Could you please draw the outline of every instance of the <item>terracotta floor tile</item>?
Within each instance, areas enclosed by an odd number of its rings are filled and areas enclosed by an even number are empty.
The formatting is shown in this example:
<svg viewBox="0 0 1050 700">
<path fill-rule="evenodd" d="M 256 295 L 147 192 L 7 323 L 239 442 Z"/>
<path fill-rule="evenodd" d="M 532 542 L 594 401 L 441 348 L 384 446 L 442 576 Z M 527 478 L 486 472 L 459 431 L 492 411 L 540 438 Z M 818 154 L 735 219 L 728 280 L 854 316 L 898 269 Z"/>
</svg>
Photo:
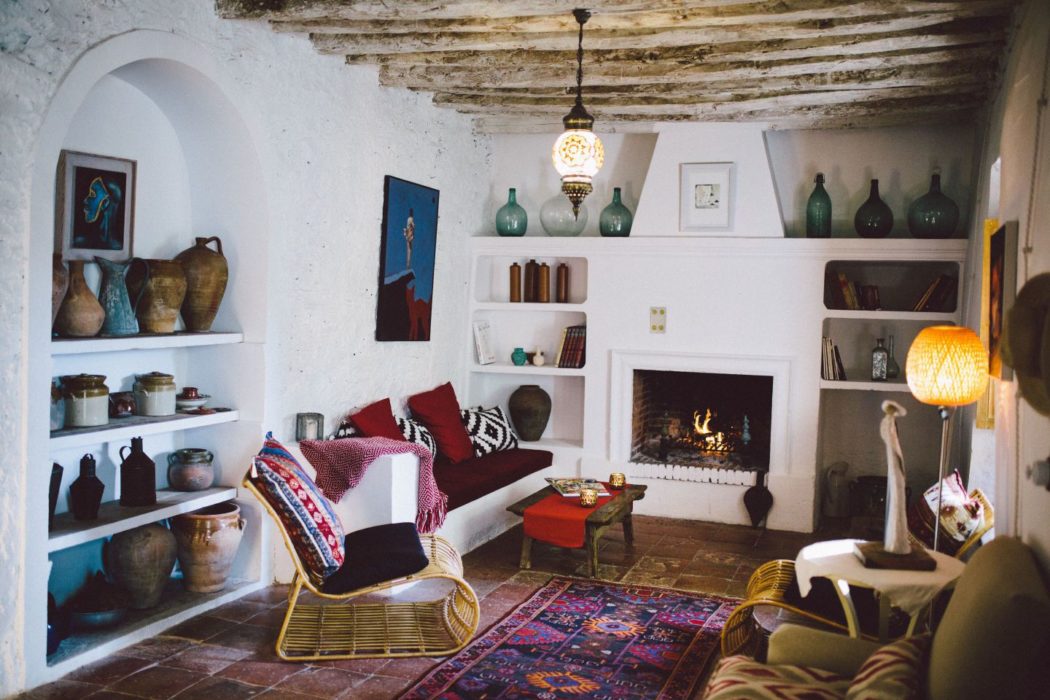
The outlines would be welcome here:
<svg viewBox="0 0 1050 700">
<path fill-rule="evenodd" d="M 216 675 L 226 678 L 258 686 L 267 687 L 277 684 L 292 675 L 306 669 L 305 665 L 276 661 L 262 661 L 254 659 L 245 659 L 234 663 L 219 671 Z"/>
<path fill-rule="evenodd" d="M 136 696 L 118 692 L 107 689 L 103 689 L 85 697 L 85 700 L 142 700 Z"/>
<path fill-rule="evenodd" d="M 698 557 L 685 562 L 682 569 L 682 573 L 692 575 L 709 576 L 729 580 L 733 580 L 742 566 L 737 563 L 720 563 L 710 561 L 698 555 Z"/>
<path fill-rule="evenodd" d="M 235 601 L 211 611 L 209 615 L 217 618 L 239 623 L 259 614 L 270 610 L 274 606 L 268 603 L 264 603 L 245 601 Z"/>
<path fill-rule="evenodd" d="M 120 652 L 121 656 L 126 656 L 158 662 L 177 653 L 191 645 L 191 642 L 187 639 L 163 635 L 148 639 L 125 649 Z"/>
<path fill-rule="evenodd" d="M 136 673 L 122 680 L 110 685 L 109 689 L 130 694 L 140 697 L 160 700 L 171 698 L 185 689 L 207 677 L 207 674 L 162 666 L 152 666 Z"/>
<path fill-rule="evenodd" d="M 286 603 L 289 589 L 288 585 L 277 584 L 256 591 L 246 596 L 241 600 L 249 602 L 259 603 L 263 603 L 271 605 Z"/>
<path fill-rule="evenodd" d="M 676 575 L 680 573 L 686 562 L 683 560 L 670 557 L 661 557 L 647 556 L 642 558 L 639 562 L 632 567 L 630 573 L 641 572 L 658 575 Z"/>
<path fill-rule="evenodd" d="M 207 615 L 200 615 L 177 625 L 166 631 L 166 635 L 198 641 L 203 641 L 231 628 L 235 623 Z"/>
<path fill-rule="evenodd" d="M 617 582 L 622 580 L 629 570 L 629 566 L 620 566 L 609 564 L 599 561 L 597 579 L 605 581 Z M 590 573 L 589 564 L 583 563 L 577 566 L 573 573 L 574 576 L 582 578 L 590 578 Z"/>
<path fill-rule="evenodd" d="M 244 624 L 263 627 L 273 630 L 275 636 L 283 622 L 286 612 L 286 606 L 280 604 L 280 606 L 269 608 L 245 620 Z"/>
<path fill-rule="evenodd" d="M 426 657 L 411 657 L 409 658 L 402 658 L 392 659 L 388 665 L 384 667 L 382 675 L 390 677 L 405 679 L 407 681 L 414 681 L 430 670 L 438 663 L 445 659 L 441 659 Z"/>
<path fill-rule="evenodd" d="M 731 581 L 724 579 L 713 577 L 698 575 L 683 574 L 678 577 L 673 586 L 682 590 L 704 593 L 709 593 L 715 595 L 725 595 Z"/>
<path fill-rule="evenodd" d="M 254 697 L 263 692 L 263 688 L 242 683 L 229 679 L 213 676 L 204 679 L 175 696 L 176 700 L 240 700 Z"/>
<path fill-rule="evenodd" d="M 311 667 L 284 680 L 277 687 L 319 698 L 330 699 L 344 698 L 350 696 L 355 686 L 363 682 L 368 676 L 336 668 L 323 668 Z"/>
<path fill-rule="evenodd" d="M 396 697 L 409 687 L 409 683 L 402 679 L 379 675 L 373 675 L 353 689 L 353 700 L 388 700 Z"/>
<path fill-rule="evenodd" d="M 180 668 L 212 675 L 232 664 L 249 656 L 251 652 L 233 648 L 208 644 L 202 644 L 193 646 L 165 660 L 164 665 L 169 667 Z"/>
<path fill-rule="evenodd" d="M 284 689 L 273 688 L 266 690 L 255 696 L 256 700 L 313 700 L 312 696 L 297 693 Z"/>
<path fill-rule="evenodd" d="M 31 690 L 19 696 L 19 700 L 80 700 L 100 690 L 100 685 L 62 679 Z"/>
<path fill-rule="evenodd" d="M 390 663 L 391 659 L 387 658 L 370 658 L 368 659 L 347 659 L 327 661 L 312 661 L 308 662 L 308 666 L 324 668 L 327 667 L 340 669 L 357 673 L 364 675 L 370 675 L 381 671 L 384 667 Z"/>
<path fill-rule="evenodd" d="M 155 662 L 149 660 L 123 656 L 110 656 L 82 667 L 65 676 L 63 680 L 73 680 L 106 685 L 119 680 Z"/>
<path fill-rule="evenodd" d="M 208 640 L 208 643 L 252 652 L 256 652 L 273 647 L 279 630 L 275 628 L 271 628 L 242 624 L 238 624 Z"/>
</svg>

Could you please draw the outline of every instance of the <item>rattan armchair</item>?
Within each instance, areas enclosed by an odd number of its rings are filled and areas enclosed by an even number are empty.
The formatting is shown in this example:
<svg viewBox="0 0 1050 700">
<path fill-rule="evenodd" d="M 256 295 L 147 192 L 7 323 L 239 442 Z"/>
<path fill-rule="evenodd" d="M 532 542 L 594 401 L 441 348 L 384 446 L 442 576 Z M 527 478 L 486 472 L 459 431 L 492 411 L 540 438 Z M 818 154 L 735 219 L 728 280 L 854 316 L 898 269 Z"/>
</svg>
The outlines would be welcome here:
<svg viewBox="0 0 1050 700">
<path fill-rule="evenodd" d="M 314 578 L 304 566 L 278 516 L 249 480 L 243 485 L 256 496 L 277 524 L 296 569 L 288 596 L 288 607 L 276 641 L 276 653 L 282 659 L 290 661 L 327 660 L 449 655 L 463 648 L 473 637 L 480 620 L 480 606 L 475 592 L 462 577 L 463 567 L 460 555 L 449 542 L 435 535 L 420 535 L 420 540 L 429 562 L 426 568 L 413 574 L 337 595 L 321 591 L 322 582 Z M 389 601 L 375 602 L 376 598 L 391 597 L 392 588 L 429 580 L 444 580 L 440 597 L 420 602 L 398 602 L 396 597 Z M 304 588 L 318 600 L 307 603 L 300 601 Z"/>
<path fill-rule="evenodd" d="M 765 642 L 765 637 L 755 618 L 755 608 L 759 606 L 771 606 L 827 628 L 843 632 L 849 632 L 847 624 L 799 607 L 787 601 L 787 596 L 795 580 L 795 566 L 792 560 L 781 559 L 768 562 L 758 567 L 749 579 L 745 594 L 745 600 L 733 611 L 723 628 L 721 635 L 721 650 L 723 655 L 744 654 L 756 656 Z M 981 489 L 974 489 L 970 495 L 980 501 L 983 507 L 983 518 L 981 524 L 960 547 L 954 556 L 961 558 L 972 550 L 986 533 L 994 527 L 994 511 Z M 863 638 L 877 640 L 877 636 L 861 632 Z"/>
</svg>

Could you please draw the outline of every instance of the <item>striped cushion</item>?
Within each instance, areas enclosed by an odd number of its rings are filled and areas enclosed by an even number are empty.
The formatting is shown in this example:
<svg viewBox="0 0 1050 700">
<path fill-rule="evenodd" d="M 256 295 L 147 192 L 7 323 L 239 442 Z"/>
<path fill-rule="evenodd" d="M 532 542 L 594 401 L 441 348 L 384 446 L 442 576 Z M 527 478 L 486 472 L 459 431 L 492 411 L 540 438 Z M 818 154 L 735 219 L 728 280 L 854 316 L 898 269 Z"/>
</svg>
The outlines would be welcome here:
<svg viewBox="0 0 1050 700">
<path fill-rule="evenodd" d="M 496 452 L 518 448 L 518 441 L 504 412 L 498 407 L 483 409 L 480 405 L 477 409 L 461 409 L 461 419 L 468 434 L 473 447 L 475 457 L 481 457 Z"/>
<path fill-rule="evenodd" d="M 340 521 L 314 483 L 284 446 L 267 433 L 263 448 L 254 459 L 249 479 L 279 518 L 301 561 L 310 573 L 322 580 L 339 569 L 344 561 L 344 533 Z"/>
<path fill-rule="evenodd" d="M 431 453 L 436 455 L 437 451 L 437 444 L 431 432 L 421 423 L 410 418 L 398 418 L 396 421 L 398 427 L 406 441 L 417 443 L 427 448 Z"/>
<path fill-rule="evenodd" d="M 924 691 L 925 672 L 931 639 L 929 635 L 923 635 L 893 642 L 882 647 L 865 661 L 850 684 L 846 696 L 847 700 L 903 700 L 923 697 Z"/>
<path fill-rule="evenodd" d="M 703 700 L 755 700 L 795 698 L 807 700 L 838 700 L 843 698 L 849 685 L 849 679 L 820 669 L 805 666 L 771 665 L 755 661 L 749 657 L 739 655 L 722 658 L 715 669 L 703 695 Z"/>
</svg>

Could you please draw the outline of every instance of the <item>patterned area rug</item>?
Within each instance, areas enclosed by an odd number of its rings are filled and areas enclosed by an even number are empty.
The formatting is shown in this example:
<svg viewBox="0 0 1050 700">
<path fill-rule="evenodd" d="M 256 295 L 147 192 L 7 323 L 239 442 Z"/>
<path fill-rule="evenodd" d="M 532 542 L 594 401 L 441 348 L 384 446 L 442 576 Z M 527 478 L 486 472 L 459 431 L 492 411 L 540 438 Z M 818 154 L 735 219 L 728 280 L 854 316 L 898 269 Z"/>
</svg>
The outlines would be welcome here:
<svg viewBox="0 0 1050 700">
<path fill-rule="evenodd" d="M 740 600 L 651 587 L 555 577 L 534 595 L 455 656 L 442 663 L 401 696 L 402 700 L 499 698 L 505 700 L 525 698 L 601 698 L 684 700 L 693 696 L 711 658 L 718 648 L 721 628 Z"/>
</svg>

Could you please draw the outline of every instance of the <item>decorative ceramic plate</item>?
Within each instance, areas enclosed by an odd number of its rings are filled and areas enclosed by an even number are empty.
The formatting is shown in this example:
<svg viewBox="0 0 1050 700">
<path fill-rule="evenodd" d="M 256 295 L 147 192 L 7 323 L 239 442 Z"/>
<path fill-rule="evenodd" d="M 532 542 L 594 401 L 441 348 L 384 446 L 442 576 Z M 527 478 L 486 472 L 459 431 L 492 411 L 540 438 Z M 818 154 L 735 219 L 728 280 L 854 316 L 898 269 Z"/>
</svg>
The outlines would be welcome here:
<svg viewBox="0 0 1050 700">
<path fill-rule="evenodd" d="M 182 398 L 176 398 L 176 405 L 180 410 L 195 409 L 204 406 L 210 399 L 210 395 L 205 395 L 203 394 L 194 399 Z"/>
</svg>

